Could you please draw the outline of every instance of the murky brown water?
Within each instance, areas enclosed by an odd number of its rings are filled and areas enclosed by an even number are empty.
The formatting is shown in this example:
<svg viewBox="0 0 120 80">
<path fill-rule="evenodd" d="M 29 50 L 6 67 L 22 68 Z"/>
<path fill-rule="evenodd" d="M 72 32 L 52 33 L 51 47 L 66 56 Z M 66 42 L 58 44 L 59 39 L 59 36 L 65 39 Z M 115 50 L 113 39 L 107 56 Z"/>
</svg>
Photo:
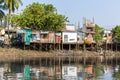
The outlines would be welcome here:
<svg viewBox="0 0 120 80">
<path fill-rule="evenodd" d="M 116 80 L 120 78 L 120 65 L 116 64 L 108 64 L 110 65 L 106 64 L 87 64 L 83 66 L 83 64 L 66 64 L 68 63 L 61 65 L 50 65 L 46 64 L 45 66 L 40 66 L 39 64 L 37 65 L 38 64 L 32 65 L 25 65 L 18 63 L 2 63 L 0 66 L 0 80 Z"/>
</svg>

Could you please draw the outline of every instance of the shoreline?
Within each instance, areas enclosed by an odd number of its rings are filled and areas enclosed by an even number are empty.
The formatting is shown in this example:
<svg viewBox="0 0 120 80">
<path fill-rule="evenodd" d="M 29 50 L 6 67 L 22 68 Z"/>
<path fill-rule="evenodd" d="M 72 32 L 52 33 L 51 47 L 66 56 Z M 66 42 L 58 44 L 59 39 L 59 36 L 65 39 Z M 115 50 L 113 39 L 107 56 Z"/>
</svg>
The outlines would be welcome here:
<svg viewBox="0 0 120 80">
<path fill-rule="evenodd" d="M 84 51 L 80 51 L 76 50 L 78 51 L 73 50 L 75 51 L 71 50 L 71 51 L 64 50 L 60 51 L 62 50 L 48 51 L 38 51 L 30 50 L 26 50 L 11 48 L 0 48 L 0 60 L 1 62 L 8 61 L 12 61 L 12 62 L 25 60 L 40 59 L 46 59 L 44 58 L 52 59 L 56 58 L 56 60 L 60 59 L 61 61 L 62 59 L 65 60 L 67 58 L 71 58 L 72 61 L 73 57 L 75 59 L 82 60 L 80 59 L 87 58 L 85 59 L 89 58 L 87 59 L 92 58 L 97 58 L 101 59 L 101 55 L 103 58 L 110 58 L 112 59 L 117 57 L 118 59 L 120 56 L 120 52 L 110 51 L 106 51 L 106 54 L 100 54 L 100 51 L 99 53 L 94 51 L 88 51 L 82 52 Z"/>
</svg>

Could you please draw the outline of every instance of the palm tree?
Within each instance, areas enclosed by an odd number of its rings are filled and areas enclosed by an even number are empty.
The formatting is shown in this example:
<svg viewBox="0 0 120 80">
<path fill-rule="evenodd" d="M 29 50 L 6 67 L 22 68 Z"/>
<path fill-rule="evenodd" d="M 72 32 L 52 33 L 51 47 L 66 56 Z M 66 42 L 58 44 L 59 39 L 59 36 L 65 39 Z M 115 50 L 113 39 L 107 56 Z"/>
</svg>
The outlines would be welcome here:
<svg viewBox="0 0 120 80">
<path fill-rule="evenodd" d="M 2 20 L 5 15 L 4 11 L 3 13 L 4 5 L 3 7 L 4 0 L 0 0 L 0 21 L 2 26 Z"/>
<path fill-rule="evenodd" d="M 7 8 L 8 8 L 9 12 L 9 14 L 14 13 L 15 9 L 18 9 L 19 8 L 19 4 L 22 5 L 23 4 L 21 0 L 4 0 L 4 3 Z"/>
<path fill-rule="evenodd" d="M 2 21 L 4 16 L 6 15 L 4 13 L 1 9 L 0 11 L 0 25 L 2 25 Z"/>
<path fill-rule="evenodd" d="M 15 12 L 15 10 L 19 8 L 19 6 L 23 4 L 22 1 L 23 0 L 4 0 L 4 6 L 8 9 L 9 13 L 9 17 L 10 15 L 8 22 L 8 37 L 9 35 L 9 29 L 11 26 L 11 21 L 12 15 L 11 14 Z"/>
</svg>

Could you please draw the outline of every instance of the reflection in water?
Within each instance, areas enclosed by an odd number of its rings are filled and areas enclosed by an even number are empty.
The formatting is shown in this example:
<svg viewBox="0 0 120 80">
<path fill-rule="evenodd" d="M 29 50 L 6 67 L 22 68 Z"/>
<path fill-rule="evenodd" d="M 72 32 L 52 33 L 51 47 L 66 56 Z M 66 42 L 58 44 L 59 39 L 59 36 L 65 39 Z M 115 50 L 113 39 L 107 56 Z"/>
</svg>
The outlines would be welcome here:
<svg viewBox="0 0 120 80">
<path fill-rule="evenodd" d="M 22 79 L 27 80 L 115 80 L 120 79 L 120 66 L 118 65 L 112 65 L 96 64 L 87 64 L 83 66 L 82 64 L 72 64 L 56 65 L 55 67 L 53 66 L 48 66 L 50 65 L 46 66 L 32 65 L 26 65 L 14 63 L 4 63 L 0 65 L 0 80 L 24 80 Z"/>
</svg>

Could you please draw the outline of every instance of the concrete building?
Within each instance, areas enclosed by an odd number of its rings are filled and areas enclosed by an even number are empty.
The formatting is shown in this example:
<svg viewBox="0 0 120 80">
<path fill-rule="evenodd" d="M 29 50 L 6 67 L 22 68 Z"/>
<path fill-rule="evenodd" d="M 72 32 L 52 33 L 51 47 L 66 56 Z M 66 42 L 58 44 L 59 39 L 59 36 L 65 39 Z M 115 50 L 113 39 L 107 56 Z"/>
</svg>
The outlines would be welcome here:
<svg viewBox="0 0 120 80">
<path fill-rule="evenodd" d="M 86 42 L 91 43 L 95 42 L 93 37 L 95 33 L 95 27 L 94 18 L 93 21 L 89 21 L 85 18 L 83 18 L 83 26 L 84 38 L 88 41 Z"/>
<path fill-rule="evenodd" d="M 74 24 L 65 24 L 64 30 L 71 31 L 75 31 L 76 29 Z"/>
</svg>

